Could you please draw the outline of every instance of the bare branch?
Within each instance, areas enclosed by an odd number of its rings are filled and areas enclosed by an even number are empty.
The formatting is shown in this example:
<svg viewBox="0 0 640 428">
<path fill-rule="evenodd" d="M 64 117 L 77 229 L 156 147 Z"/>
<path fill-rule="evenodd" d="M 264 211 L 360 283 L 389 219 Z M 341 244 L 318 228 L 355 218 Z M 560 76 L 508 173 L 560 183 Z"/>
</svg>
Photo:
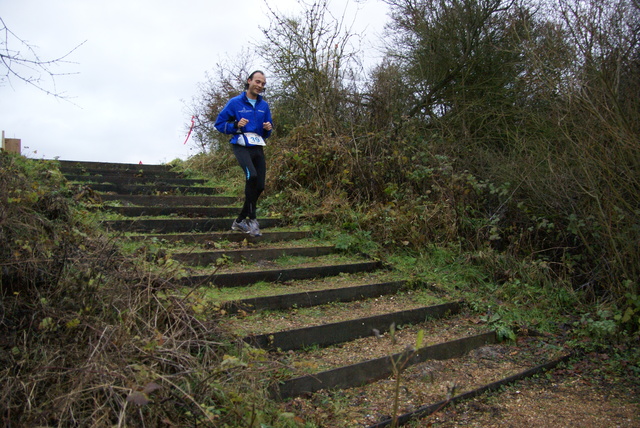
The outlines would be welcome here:
<svg viewBox="0 0 640 428">
<path fill-rule="evenodd" d="M 39 90 L 58 98 L 66 98 L 64 93 L 57 91 L 55 78 L 59 76 L 78 74 L 77 72 L 54 72 L 53 67 L 65 64 L 77 64 L 67 58 L 87 41 L 81 43 L 63 55 L 52 59 L 41 59 L 34 46 L 18 36 L 8 28 L 3 19 L 0 17 L 0 85 L 6 81 L 11 85 L 11 78 L 17 79 Z M 44 77 L 48 77 L 51 81 L 52 89 L 43 83 Z"/>
</svg>

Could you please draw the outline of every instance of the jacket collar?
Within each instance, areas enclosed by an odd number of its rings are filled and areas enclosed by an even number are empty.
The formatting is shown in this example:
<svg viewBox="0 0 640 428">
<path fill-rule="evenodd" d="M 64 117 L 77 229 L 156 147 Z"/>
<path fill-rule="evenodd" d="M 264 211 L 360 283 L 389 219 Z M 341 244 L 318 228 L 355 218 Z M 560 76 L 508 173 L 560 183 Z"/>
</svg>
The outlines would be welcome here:
<svg viewBox="0 0 640 428">
<path fill-rule="evenodd" d="M 242 94 L 243 98 L 244 101 L 249 102 L 249 100 L 247 96 L 247 92 L 245 90 Z M 260 95 L 257 96 L 256 104 L 262 101 L 263 97 Z"/>
</svg>

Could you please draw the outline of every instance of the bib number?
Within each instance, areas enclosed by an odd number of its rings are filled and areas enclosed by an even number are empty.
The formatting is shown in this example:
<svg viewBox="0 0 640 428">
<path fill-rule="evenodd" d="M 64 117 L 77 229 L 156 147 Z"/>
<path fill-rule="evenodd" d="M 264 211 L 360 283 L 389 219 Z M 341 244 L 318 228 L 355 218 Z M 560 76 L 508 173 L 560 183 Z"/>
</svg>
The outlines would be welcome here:
<svg viewBox="0 0 640 428">
<path fill-rule="evenodd" d="M 265 146 L 266 144 L 262 136 L 259 135 L 255 133 L 244 133 L 243 135 L 247 144 L 248 145 L 252 145 Z"/>
</svg>

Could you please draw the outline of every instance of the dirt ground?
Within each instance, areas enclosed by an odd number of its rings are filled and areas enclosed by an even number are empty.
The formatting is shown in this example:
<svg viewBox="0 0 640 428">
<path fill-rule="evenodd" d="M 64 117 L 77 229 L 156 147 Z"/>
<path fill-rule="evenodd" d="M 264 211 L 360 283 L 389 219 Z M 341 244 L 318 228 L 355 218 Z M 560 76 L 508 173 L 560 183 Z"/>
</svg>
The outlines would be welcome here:
<svg viewBox="0 0 640 428">
<path fill-rule="evenodd" d="M 593 371 L 598 369 L 598 357 L 576 363 L 569 369 L 558 369 L 540 377 L 521 381 L 498 392 L 488 393 L 466 402 L 450 406 L 422 420 L 408 425 L 416 427 L 525 427 L 529 428 L 568 427 L 608 428 L 613 427 L 640 427 L 640 381 L 632 376 L 622 379 L 613 380 L 592 375 Z"/>
<path fill-rule="evenodd" d="M 613 371 L 607 354 L 591 353 L 550 371 L 468 400 L 448 405 L 436 413 L 408 423 L 409 427 L 511 427 L 515 428 L 582 427 L 589 428 L 640 427 L 640 380 L 633 368 L 639 366 L 638 362 L 616 360 L 617 369 Z M 467 391 L 566 354 L 561 339 L 550 336 L 521 337 L 516 344 L 499 344 L 488 347 L 482 356 L 473 352 L 467 357 L 442 362 L 426 362 L 410 368 L 403 375 L 399 414 L 444 400 L 443 391 L 437 391 L 438 386 L 462 373 L 467 377 L 456 381 L 461 390 Z M 287 355 L 287 365 L 313 367 L 312 372 L 342 366 L 363 359 L 369 359 L 398 352 L 406 345 L 414 343 L 417 330 L 423 330 L 425 341 L 442 341 L 475 333 L 482 324 L 477 317 L 465 314 L 458 317 L 430 321 L 427 325 L 409 326 L 397 331 L 392 342 L 388 333 L 378 338 L 362 338 L 336 347 L 313 349 L 300 355 Z M 388 418 L 393 378 L 373 384 L 336 393 L 320 391 L 310 398 L 297 398 L 284 403 L 283 410 L 298 415 L 301 422 L 308 421 L 324 428 L 366 427 Z M 278 330 L 303 327 L 314 322 L 304 322 L 303 310 L 289 316 L 273 315 L 236 321 L 241 324 L 250 320 L 252 328 L 257 330 L 262 323 L 269 325 L 266 331 L 276 325 Z M 368 314 L 389 311 L 385 305 L 395 303 L 381 298 L 367 304 L 349 303 L 347 312 L 352 316 L 362 311 Z M 325 322 L 336 321 L 336 314 L 345 314 L 344 305 L 329 305 L 320 313 L 310 313 L 309 317 L 321 317 Z M 434 375 L 429 382 L 425 381 L 425 373 Z M 401 301 L 403 306 L 410 307 L 412 302 Z M 370 355 L 373 349 L 379 354 Z"/>
<path fill-rule="evenodd" d="M 458 427 L 561 428 L 578 427 L 583 428 L 640 427 L 640 381 L 630 370 L 627 376 L 621 377 L 607 371 L 604 354 L 596 354 L 583 357 L 549 371 L 484 394 L 472 399 L 447 405 L 435 413 L 403 425 L 409 427 Z M 367 386 L 333 394 L 326 391 L 319 391 L 310 399 L 296 398 L 285 404 L 285 410 L 300 415 L 300 421 L 313 421 L 324 428 L 367 427 L 385 419 L 384 415 L 389 415 L 387 406 L 392 398 L 384 395 L 388 385 L 378 382 L 373 389 Z M 401 405 L 400 415 L 416 404 L 431 404 L 441 401 L 442 397 L 434 397 L 423 382 L 412 383 L 410 371 L 421 367 L 408 369 L 404 376 L 403 385 L 407 385 L 400 397 Z M 471 364 L 483 359 L 473 356 L 468 359 L 460 359 L 467 373 L 472 372 L 475 379 L 490 375 L 491 364 Z M 428 362 L 438 365 L 436 372 L 449 376 L 446 365 L 455 363 L 447 362 Z"/>
</svg>

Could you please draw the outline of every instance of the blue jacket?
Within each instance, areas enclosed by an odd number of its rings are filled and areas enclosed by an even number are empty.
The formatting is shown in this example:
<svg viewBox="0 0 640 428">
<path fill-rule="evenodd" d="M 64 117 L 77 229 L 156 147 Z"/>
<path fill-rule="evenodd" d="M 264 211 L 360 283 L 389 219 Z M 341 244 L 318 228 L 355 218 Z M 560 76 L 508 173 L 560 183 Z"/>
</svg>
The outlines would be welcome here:
<svg viewBox="0 0 640 428">
<path fill-rule="evenodd" d="M 252 146 L 242 134 L 250 132 L 255 133 L 261 136 L 266 140 L 271 134 L 271 131 L 268 131 L 263 128 L 263 122 L 269 122 L 273 123 L 268 103 L 264 100 L 262 96 L 258 96 L 255 107 L 249 102 L 245 92 L 231 99 L 219 114 L 214 126 L 219 132 L 232 135 L 229 143 Z M 242 117 L 250 120 L 242 129 L 238 128 L 237 123 Z M 238 143 L 239 137 L 243 139 Z"/>
</svg>

